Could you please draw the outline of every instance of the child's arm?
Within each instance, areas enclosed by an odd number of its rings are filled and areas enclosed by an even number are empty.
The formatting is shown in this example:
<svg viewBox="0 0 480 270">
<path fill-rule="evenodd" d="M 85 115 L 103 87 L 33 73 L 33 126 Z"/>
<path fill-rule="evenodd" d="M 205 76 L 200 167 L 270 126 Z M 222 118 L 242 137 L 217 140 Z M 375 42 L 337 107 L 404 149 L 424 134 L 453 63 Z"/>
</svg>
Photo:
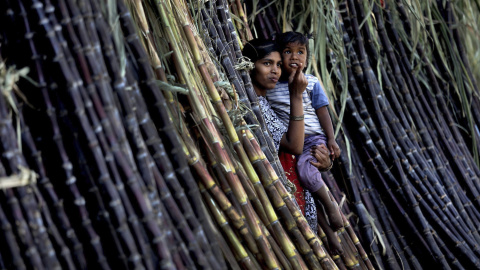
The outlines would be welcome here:
<svg viewBox="0 0 480 270">
<path fill-rule="evenodd" d="M 327 146 L 333 158 L 338 158 L 340 155 L 340 149 L 334 138 L 334 132 L 332 122 L 326 105 L 322 107 L 318 108 L 316 111 L 317 116 L 322 127 L 327 138 Z"/>
<path fill-rule="evenodd" d="M 305 90 L 308 84 L 308 82 L 302 71 L 303 63 L 300 63 L 298 68 L 289 77 L 290 106 L 290 119 L 287 131 L 280 141 L 280 147 L 284 149 L 287 152 L 294 154 L 301 154 L 303 150 L 305 132 L 304 131 L 304 114 L 302 94 Z"/>
</svg>

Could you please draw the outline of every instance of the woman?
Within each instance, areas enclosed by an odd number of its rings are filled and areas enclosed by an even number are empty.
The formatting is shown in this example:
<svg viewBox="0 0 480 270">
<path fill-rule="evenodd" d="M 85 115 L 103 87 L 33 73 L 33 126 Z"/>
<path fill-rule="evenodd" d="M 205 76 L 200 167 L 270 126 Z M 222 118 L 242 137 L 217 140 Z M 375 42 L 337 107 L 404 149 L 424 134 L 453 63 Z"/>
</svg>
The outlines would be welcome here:
<svg viewBox="0 0 480 270">
<path fill-rule="evenodd" d="M 276 148 L 279 153 L 279 157 L 288 179 L 298 187 L 295 196 L 302 211 L 313 231 L 317 233 L 317 214 L 315 204 L 311 195 L 308 191 L 302 192 L 302 188 L 299 184 L 295 168 L 296 162 L 294 155 L 301 153 L 303 147 L 304 137 L 304 123 L 301 115 L 303 115 L 302 92 L 305 90 L 308 83 L 302 72 L 303 67 L 303 63 L 298 67 L 297 72 L 292 73 L 289 79 L 290 102 L 291 106 L 290 111 L 291 118 L 287 127 L 281 122 L 271 108 L 265 97 L 267 91 L 274 88 L 281 75 L 281 56 L 274 42 L 266 40 L 254 39 L 245 45 L 243 51 L 243 55 L 248 58 L 255 64 L 255 68 L 250 72 L 251 79 L 258 98 L 267 127 L 271 135 Z M 324 145 L 313 147 L 312 153 L 319 162 L 311 163 L 320 169 L 328 168 L 331 164 L 328 150 Z"/>
</svg>

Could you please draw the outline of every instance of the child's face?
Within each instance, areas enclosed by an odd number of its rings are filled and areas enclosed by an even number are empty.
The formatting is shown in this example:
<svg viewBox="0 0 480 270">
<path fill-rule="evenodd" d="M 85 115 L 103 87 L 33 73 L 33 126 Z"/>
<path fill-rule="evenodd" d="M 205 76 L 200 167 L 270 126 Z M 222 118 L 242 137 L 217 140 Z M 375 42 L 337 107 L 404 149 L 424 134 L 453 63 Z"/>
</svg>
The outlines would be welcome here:
<svg viewBox="0 0 480 270">
<path fill-rule="evenodd" d="M 281 57 L 279 52 L 275 51 L 256 61 L 255 64 L 255 69 L 252 75 L 252 81 L 255 87 L 262 90 L 269 90 L 275 88 L 277 82 L 281 75 L 282 70 L 281 69 Z"/>
<path fill-rule="evenodd" d="M 298 43 L 299 42 L 295 42 L 293 43 L 288 43 L 283 50 L 282 53 L 283 68 L 286 74 L 288 75 L 295 71 L 298 67 L 298 63 L 303 63 L 303 67 L 307 66 L 306 65 L 307 55 L 307 50 L 306 45 Z"/>
</svg>

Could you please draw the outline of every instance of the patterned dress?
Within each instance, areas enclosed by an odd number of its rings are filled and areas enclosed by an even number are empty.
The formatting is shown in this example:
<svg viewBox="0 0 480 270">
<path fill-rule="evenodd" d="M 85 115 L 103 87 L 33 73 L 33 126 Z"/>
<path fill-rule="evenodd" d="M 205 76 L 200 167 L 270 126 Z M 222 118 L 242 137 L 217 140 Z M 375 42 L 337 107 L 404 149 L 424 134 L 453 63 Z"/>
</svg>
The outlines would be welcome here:
<svg viewBox="0 0 480 270">
<path fill-rule="evenodd" d="M 317 213 L 315 204 L 312 195 L 308 190 L 304 190 L 300 185 L 296 170 L 296 163 L 297 161 L 294 155 L 279 150 L 280 142 L 287 128 L 283 122 L 279 120 L 266 98 L 262 96 L 258 96 L 260 107 L 268 129 L 278 153 L 280 161 L 285 172 L 287 179 L 293 183 L 297 188 L 295 195 L 298 204 L 313 232 L 317 234 Z"/>
</svg>

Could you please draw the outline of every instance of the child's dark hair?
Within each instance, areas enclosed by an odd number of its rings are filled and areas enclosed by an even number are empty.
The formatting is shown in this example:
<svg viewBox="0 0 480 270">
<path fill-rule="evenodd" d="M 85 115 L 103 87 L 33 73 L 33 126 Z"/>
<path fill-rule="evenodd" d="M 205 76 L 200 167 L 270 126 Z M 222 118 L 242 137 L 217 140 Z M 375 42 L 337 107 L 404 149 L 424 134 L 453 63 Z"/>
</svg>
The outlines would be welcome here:
<svg viewBox="0 0 480 270">
<path fill-rule="evenodd" d="M 307 62 L 308 62 L 310 56 L 309 43 L 309 38 L 308 36 L 298 32 L 288 31 L 290 32 L 287 32 L 281 33 L 276 36 L 275 40 L 280 51 L 282 53 L 286 46 L 290 43 L 297 43 L 301 45 L 305 45 L 307 54 Z M 305 63 L 303 68 L 307 68 L 307 63 Z"/>
<path fill-rule="evenodd" d="M 244 47 L 242 51 L 243 56 L 244 56 L 250 59 L 250 61 L 254 63 L 258 60 L 263 58 L 276 50 L 278 53 L 279 49 L 277 43 L 271 40 L 262 39 L 258 38 L 259 39 L 253 39 L 244 45 Z"/>
<path fill-rule="evenodd" d="M 281 50 L 282 50 L 290 43 L 299 43 L 299 44 L 307 46 L 307 50 L 308 48 L 308 40 L 309 38 L 305 35 L 301 33 L 297 32 L 290 31 L 288 32 L 282 33 L 277 35 L 276 37 L 276 41 L 280 49 Z"/>
</svg>

